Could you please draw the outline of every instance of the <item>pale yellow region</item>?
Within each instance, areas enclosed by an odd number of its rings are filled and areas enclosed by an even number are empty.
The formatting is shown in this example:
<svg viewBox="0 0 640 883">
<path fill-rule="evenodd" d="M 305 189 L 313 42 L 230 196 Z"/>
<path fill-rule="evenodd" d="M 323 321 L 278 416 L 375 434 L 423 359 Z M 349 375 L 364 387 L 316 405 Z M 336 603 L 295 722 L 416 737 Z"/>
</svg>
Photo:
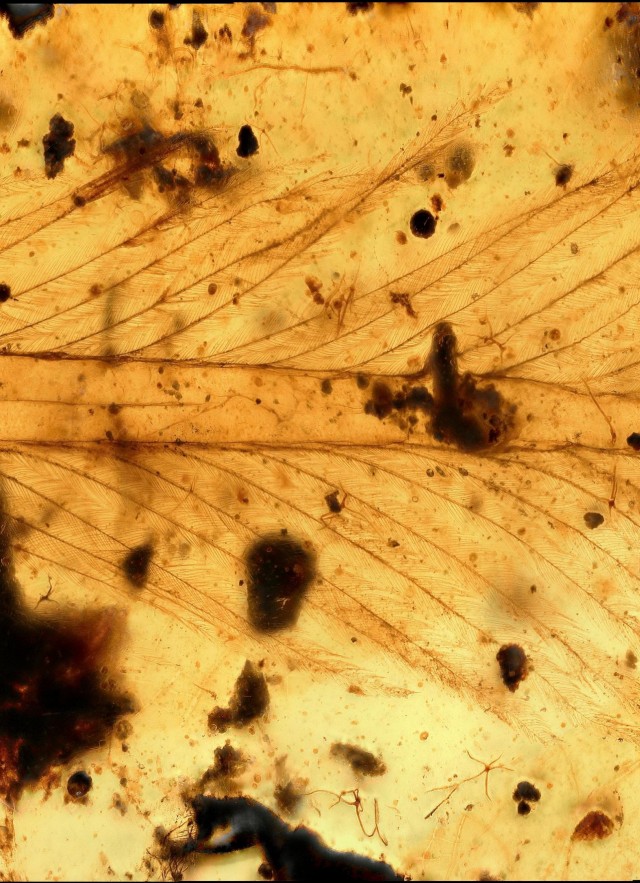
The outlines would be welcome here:
<svg viewBox="0 0 640 883">
<path fill-rule="evenodd" d="M 12 289 L 0 308 L 0 474 L 17 576 L 31 609 L 52 589 L 39 614 L 115 605 L 127 613 L 127 632 L 115 672 L 139 704 L 125 748 L 116 736 L 66 767 L 49 795 L 34 785 L 13 809 L 0 807 L 0 880 L 171 879 L 153 834 L 186 821 L 182 792 L 202 775 L 227 737 L 251 759 L 236 789 L 276 809 L 277 760 L 308 792 L 290 823 L 311 826 L 333 847 L 381 859 L 415 879 L 632 879 L 637 872 L 640 586 L 637 456 L 625 439 L 640 428 L 637 410 L 639 102 L 633 83 L 634 28 L 615 19 L 619 4 L 544 3 L 529 14 L 510 3 L 380 4 L 350 15 L 345 4 L 295 3 L 163 7 L 57 5 L 54 18 L 15 41 L 0 19 L 0 281 Z M 461 366 L 516 406 L 513 436 L 496 449 L 470 454 L 432 438 L 424 413 L 415 428 L 364 412 L 376 379 L 398 390 L 425 367 L 435 325 L 449 321 L 458 339 Z M 319 569 L 295 628 L 265 637 L 247 624 L 245 550 L 256 538 L 282 529 L 314 545 Z M 210 189 L 193 184 L 198 160 L 188 140 L 161 161 L 187 180 L 183 198 L 161 191 L 145 162 L 125 170 L 105 148 L 147 126 L 167 137 L 205 133 L 218 147 L 224 180 Z M 206 715 L 227 702 L 246 659 L 263 663 L 272 699 L 268 715 L 248 728 L 214 736 Z M 197 860 L 184 870 L 188 880 L 258 879 L 259 849 Z M 74 123 L 75 152 L 55 179 L 45 177 L 41 141 L 55 112 Z M 354 743 L 383 757 L 388 773 L 366 780 L 329 755 L 335 741 Z M 502 683 L 495 653 L 507 642 L 523 645 L 532 670 L 514 693 Z M 133 593 L 120 568 L 127 551 L 146 541 L 155 546 L 148 585 Z M 597 809 L 614 821 L 609 838 L 572 842 L 577 823 Z M 94 778 L 87 805 L 64 802 L 66 776 L 84 767 Z M 526 779 L 543 795 L 527 817 L 518 815 L 512 793 Z M 428 240 L 411 234 L 410 219 L 419 208 L 438 213 L 436 233 Z M 237 155 L 238 129 L 250 123 L 260 150 L 247 160 Z M 450 164 L 461 149 L 472 158 L 471 176 L 454 187 Z M 185 42 L 197 12 L 209 36 L 198 51 Z M 354 807 L 335 799 L 356 788 L 362 800 L 361 826 Z M 344 509 L 332 515 L 324 498 L 336 490 Z M 574 169 L 565 187 L 554 180 L 562 164 Z M 149 26 L 152 8 L 165 15 L 162 28 Z M 252 16 L 263 24 L 252 41 L 246 30 Z M 599 513 L 604 522 L 590 529 L 584 514 Z M 429 370 L 416 382 L 433 389 Z"/>
</svg>

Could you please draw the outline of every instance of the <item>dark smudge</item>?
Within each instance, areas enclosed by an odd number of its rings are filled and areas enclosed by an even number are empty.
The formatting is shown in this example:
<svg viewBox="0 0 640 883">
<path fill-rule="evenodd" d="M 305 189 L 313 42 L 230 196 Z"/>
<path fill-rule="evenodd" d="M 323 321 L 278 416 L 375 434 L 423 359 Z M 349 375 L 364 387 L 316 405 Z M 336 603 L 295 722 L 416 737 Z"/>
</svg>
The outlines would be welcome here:
<svg viewBox="0 0 640 883">
<path fill-rule="evenodd" d="M 444 168 L 444 176 L 447 183 L 450 188 L 455 189 L 470 178 L 475 166 L 475 159 L 472 151 L 470 147 L 466 145 L 457 145 L 446 158 Z"/>
<path fill-rule="evenodd" d="M 191 34 L 184 38 L 184 43 L 192 47 L 197 51 L 206 43 L 209 35 L 204 26 L 200 15 L 195 9 L 192 14 L 192 27 Z"/>
<path fill-rule="evenodd" d="M 208 725 L 212 731 L 224 733 L 229 727 L 242 728 L 264 714 L 268 708 L 270 699 L 268 688 L 265 677 L 248 659 L 236 683 L 228 708 L 217 707 L 208 715 Z"/>
<path fill-rule="evenodd" d="M 7 526 L 5 521 L 0 536 L 0 672 L 0 797 L 11 802 L 16 802 L 26 785 L 38 782 L 46 773 L 104 742 L 120 718 L 134 711 L 133 700 L 120 690 L 108 673 L 108 663 L 113 657 L 123 626 L 122 616 L 115 610 L 72 611 L 68 609 L 56 610 L 56 618 L 38 615 L 25 607 L 20 588 L 14 576 Z"/>
<path fill-rule="evenodd" d="M 150 564 L 153 556 L 153 547 L 150 543 L 146 543 L 133 548 L 125 557 L 122 563 L 122 568 L 127 579 L 134 588 L 141 589 L 145 586 L 148 578 Z"/>
<path fill-rule="evenodd" d="M 369 776 L 380 776 L 386 773 L 386 766 L 382 760 L 370 752 L 357 746 L 346 743 L 334 743 L 331 747 L 330 752 L 331 756 L 344 761 L 349 764 L 354 773 Z"/>
<path fill-rule="evenodd" d="M 0 15 L 7 18 L 10 31 L 13 37 L 17 39 L 21 38 L 38 23 L 44 24 L 54 16 L 54 4 L 0 4 Z"/>
<path fill-rule="evenodd" d="M 243 753 L 232 746 L 228 739 L 224 745 L 216 748 L 214 752 L 214 764 L 207 769 L 200 779 L 197 785 L 198 789 L 204 791 L 221 783 L 227 782 L 241 775 L 247 768 L 248 762 Z"/>
<path fill-rule="evenodd" d="M 4 283 L 0 283 L 0 302 L 5 303 L 11 296 L 11 290 L 10 286 Z"/>
<path fill-rule="evenodd" d="M 599 513 L 595 512 L 588 512 L 584 514 L 584 521 L 587 527 L 591 529 L 594 529 L 600 526 L 604 521 L 604 516 Z"/>
<path fill-rule="evenodd" d="M 92 779 L 90 775 L 84 771 L 77 771 L 70 776 L 67 782 L 67 791 L 70 797 L 75 800 L 79 800 L 85 797 L 92 788 Z"/>
<path fill-rule="evenodd" d="M 55 114 L 50 121 L 50 132 L 43 137 L 45 169 L 47 178 L 55 178 L 64 168 L 64 160 L 75 153 L 76 140 L 72 138 L 74 131 L 74 125 L 59 114 Z"/>
<path fill-rule="evenodd" d="M 572 841 L 579 841 L 600 840 L 609 837 L 613 832 L 614 828 L 614 824 L 611 818 L 601 811 L 591 811 L 585 815 L 583 819 L 578 823 L 571 836 Z"/>
<path fill-rule="evenodd" d="M 259 143 L 250 125 L 244 125 L 239 129 L 238 140 L 238 146 L 236 150 L 237 155 L 242 158 L 247 158 L 255 154 L 259 149 Z"/>
<path fill-rule="evenodd" d="M 555 176 L 555 182 L 558 187 L 566 187 L 573 175 L 573 165 L 563 164 L 556 169 Z"/>
<path fill-rule="evenodd" d="M 248 550 L 245 557 L 248 574 L 247 584 L 249 621 L 253 627 L 261 631 L 273 631 L 294 626 L 297 621 L 303 600 L 310 584 L 315 576 L 315 556 L 309 543 L 304 544 L 284 536 L 275 536 L 258 539 Z"/>
<path fill-rule="evenodd" d="M 303 826 L 293 828 L 266 807 L 256 801 L 246 797 L 217 799 L 199 795 L 191 801 L 197 835 L 185 843 L 170 842 L 163 831 L 156 832 L 158 838 L 170 856 L 185 856 L 195 853 L 222 854 L 257 846 L 262 850 L 265 861 L 272 870 L 275 879 L 281 881 L 310 880 L 332 880 L 397 881 L 404 880 L 388 864 L 349 852 L 339 852 L 328 847 L 316 833 Z M 216 838 L 217 831 L 223 832 Z"/>
<path fill-rule="evenodd" d="M 511 692 L 515 692 L 518 688 L 520 683 L 528 676 L 528 661 L 524 651 L 518 644 L 508 644 L 501 647 L 496 656 L 496 658 L 499 664 L 502 678 L 505 685 Z"/>
</svg>

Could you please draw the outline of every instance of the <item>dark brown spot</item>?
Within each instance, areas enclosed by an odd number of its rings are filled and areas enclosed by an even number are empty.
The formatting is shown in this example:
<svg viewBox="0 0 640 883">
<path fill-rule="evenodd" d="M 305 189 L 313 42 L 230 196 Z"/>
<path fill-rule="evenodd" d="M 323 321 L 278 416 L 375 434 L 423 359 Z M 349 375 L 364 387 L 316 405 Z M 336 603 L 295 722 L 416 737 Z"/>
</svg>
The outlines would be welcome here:
<svg viewBox="0 0 640 883">
<path fill-rule="evenodd" d="M 635 433 L 630 434 L 627 439 L 627 443 L 632 449 L 636 451 L 640 451 L 640 433 L 633 432 Z"/>
<path fill-rule="evenodd" d="M 248 762 L 243 753 L 232 746 L 228 739 L 224 745 L 216 748 L 214 752 L 214 764 L 208 768 L 199 781 L 198 788 L 205 791 L 209 786 L 233 779 L 241 775 L 247 768 Z"/>
<path fill-rule="evenodd" d="M 594 529 L 600 526 L 604 521 L 604 517 L 600 513 L 594 512 L 588 512 L 584 514 L 584 521 L 587 527 L 591 529 Z"/>
<path fill-rule="evenodd" d="M 237 680 L 228 708 L 217 707 L 208 715 L 208 725 L 212 731 L 224 733 L 229 727 L 242 728 L 265 713 L 269 705 L 269 692 L 265 677 L 248 659 L 243 669 Z"/>
<path fill-rule="evenodd" d="M 613 821 L 604 812 L 598 811 L 591 811 L 578 823 L 571 837 L 571 841 L 578 841 L 601 840 L 607 838 L 613 833 L 614 827 Z"/>
<path fill-rule="evenodd" d="M 152 10 L 149 15 L 149 22 L 150 26 L 154 29 L 160 29 L 164 26 L 165 22 L 165 18 L 164 13 L 158 10 Z"/>
<path fill-rule="evenodd" d="M 342 760 L 349 764 L 354 773 L 369 776 L 380 776 L 386 773 L 386 766 L 382 760 L 371 753 L 355 745 L 344 743 L 335 743 L 331 746 L 330 753 L 332 757 Z"/>
<path fill-rule="evenodd" d="M 347 2 L 345 4 L 348 14 L 355 15 L 361 13 L 367 12 L 372 10 L 374 6 L 374 2 Z"/>
<path fill-rule="evenodd" d="M 501 647 L 496 656 L 496 658 L 499 664 L 502 678 L 505 685 L 512 692 L 516 692 L 520 683 L 528 676 L 528 661 L 524 651 L 518 644 L 508 644 Z"/>
<path fill-rule="evenodd" d="M 114 416 L 120 413 L 121 409 L 121 406 L 115 403 L 111 403 L 108 407 L 108 412 Z"/>
<path fill-rule="evenodd" d="M 272 880 L 274 876 L 273 870 L 268 863 L 262 862 L 258 868 L 258 873 L 262 879 L 267 880 Z"/>
<path fill-rule="evenodd" d="M 429 238 L 435 233 L 437 220 L 431 212 L 425 209 L 422 209 L 415 212 L 410 219 L 410 229 L 413 235 L 419 238 Z"/>
<path fill-rule="evenodd" d="M 638 660 L 636 655 L 632 650 L 628 650 L 625 657 L 625 661 L 628 668 L 633 669 L 637 668 L 637 662 Z"/>
<path fill-rule="evenodd" d="M 338 492 L 337 490 L 325 496 L 325 501 L 330 511 L 335 514 L 342 512 L 342 505 L 338 498 Z"/>
<path fill-rule="evenodd" d="M 535 10 L 541 5 L 540 2 L 513 2 L 511 4 L 516 11 L 523 13 L 527 15 L 531 18 Z"/>
<path fill-rule="evenodd" d="M 247 158 L 258 152 L 259 148 L 259 143 L 250 125 L 244 125 L 239 129 L 238 140 L 238 146 L 236 150 L 237 155 L 242 158 Z"/>
<path fill-rule="evenodd" d="M 13 37 L 17 39 L 21 38 L 38 23 L 44 24 L 54 16 L 54 4 L 0 4 L 0 15 L 7 18 L 9 29 Z"/>
<path fill-rule="evenodd" d="M 90 775 L 84 771 L 77 771 L 70 776 L 67 782 L 67 792 L 75 800 L 85 797 L 91 789 L 92 785 L 92 779 Z"/>
<path fill-rule="evenodd" d="M 541 792 L 532 784 L 526 781 L 520 781 L 513 793 L 513 799 L 516 801 L 521 800 L 525 800 L 529 802 L 538 802 L 541 797 Z"/>
<path fill-rule="evenodd" d="M 50 121 L 50 131 L 43 138 L 45 169 L 46 176 L 51 179 L 56 177 L 59 173 L 63 171 L 65 159 L 74 154 L 76 142 L 72 137 L 74 132 L 74 125 L 59 114 L 55 114 Z"/>
<path fill-rule="evenodd" d="M 6 302 L 11 296 L 11 289 L 6 283 L 0 283 L 0 302 Z"/>
<path fill-rule="evenodd" d="M 195 9 L 192 13 L 192 25 L 191 34 L 184 38 L 184 43 L 192 47 L 197 51 L 207 42 L 208 34 L 203 24 L 200 14 Z"/>
<path fill-rule="evenodd" d="M 389 295 L 392 303 L 400 305 L 404 308 L 408 316 L 412 318 L 417 318 L 417 314 L 414 309 L 411 302 L 409 293 L 389 292 Z"/>
<path fill-rule="evenodd" d="M 148 579 L 150 565 L 153 554 L 153 546 L 149 543 L 145 543 L 134 548 L 126 555 L 122 563 L 123 570 L 127 579 L 136 589 L 143 589 Z"/>
<path fill-rule="evenodd" d="M 518 814 L 523 815 L 528 815 L 531 811 L 531 806 L 526 801 L 522 800 L 517 804 L 517 810 Z"/>
<path fill-rule="evenodd" d="M 441 323 L 435 329 L 429 362 L 433 376 L 433 394 L 434 404 L 431 422 L 431 432 L 436 440 L 455 445 L 463 451 L 477 451 L 500 444 L 508 438 L 514 426 L 513 416 L 515 407 L 506 403 L 500 393 L 491 384 L 480 389 L 470 374 L 459 375 L 457 361 L 457 341 L 449 323 Z"/>
<path fill-rule="evenodd" d="M 332 384 L 330 378 L 324 378 L 321 383 L 321 390 L 324 395 L 328 395 L 332 393 Z"/>
<path fill-rule="evenodd" d="M 248 550 L 245 557 L 248 574 L 247 584 L 249 621 L 256 630 L 268 632 L 291 627 L 297 622 L 303 600 L 310 584 L 315 577 L 315 556 L 309 544 L 304 545 L 285 536 L 273 536 L 257 540 Z"/>
<path fill-rule="evenodd" d="M 364 374 L 356 374 L 356 383 L 359 389 L 365 389 L 370 385 L 370 380 L 368 376 Z"/>
<path fill-rule="evenodd" d="M 556 185 L 560 187 L 566 187 L 572 177 L 574 169 L 573 165 L 563 164 L 556 169 L 555 178 Z"/>
</svg>

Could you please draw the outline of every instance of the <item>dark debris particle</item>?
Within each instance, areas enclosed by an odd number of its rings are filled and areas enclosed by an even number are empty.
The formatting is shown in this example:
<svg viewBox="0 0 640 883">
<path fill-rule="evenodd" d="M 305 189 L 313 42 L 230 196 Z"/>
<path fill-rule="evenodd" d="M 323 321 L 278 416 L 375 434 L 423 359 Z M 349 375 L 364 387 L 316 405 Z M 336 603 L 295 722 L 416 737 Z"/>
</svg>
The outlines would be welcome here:
<svg viewBox="0 0 640 883">
<path fill-rule="evenodd" d="M 360 373 L 356 375 L 356 383 L 359 389 L 364 389 L 368 387 L 370 383 L 370 378 L 364 374 Z M 640 444 L 640 435 L 639 437 L 639 446 Z"/>
<path fill-rule="evenodd" d="M 410 220 L 410 229 L 413 235 L 420 238 L 429 238 L 435 233 L 437 220 L 431 212 L 425 209 L 420 209 L 413 214 Z"/>
<path fill-rule="evenodd" d="M 77 800 L 85 797 L 92 788 L 92 779 L 90 775 L 84 771 L 77 771 L 70 776 L 67 782 L 67 791 L 72 799 Z"/>
<path fill-rule="evenodd" d="M 525 801 L 523 800 L 518 803 L 517 809 L 518 815 L 528 815 L 531 811 L 531 806 Z"/>
<path fill-rule="evenodd" d="M 520 781 L 513 793 L 513 797 L 514 801 L 524 800 L 530 802 L 538 802 L 541 797 L 541 792 L 532 784 L 526 781 Z"/>
<path fill-rule="evenodd" d="M 274 876 L 273 870 L 268 863 L 262 862 L 258 868 L 258 874 L 262 879 L 267 880 L 272 880 Z"/>
<path fill-rule="evenodd" d="M 330 395 L 332 392 L 332 384 L 330 378 L 324 378 L 321 383 L 321 392 L 325 395 Z"/>
<path fill-rule="evenodd" d="M 75 153 L 76 140 L 72 138 L 74 131 L 74 125 L 59 114 L 55 114 L 50 121 L 50 131 L 43 138 L 45 168 L 46 176 L 51 179 L 56 177 L 64 168 L 64 160 Z"/>
<path fill-rule="evenodd" d="M 293 814 L 297 809 L 302 799 L 303 795 L 291 780 L 285 783 L 277 785 L 274 790 L 274 798 L 279 811 L 286 814 Z"/>
<path fill-rule="evenodd" d="M 640 451 L 640 433 L 633 432 L 629 435 L 627 439 L 627 443 L 632 449 L 636 451 Z"/>
<path fill-rule="evenodd" d="M 580 841 L 601 840 L 607 838 L 613 833 L 614 825 L 613 820 L 603 812 L 599 811 L 591 811 L 585 815 L 583 819 L 579 822 L 571 836 L 571 841 Z"/>
<path fill-rule="evenodd" d="M 150 565 L 153 554 L 153 546 L 149 543 L 145 543 L 133 548 L 125 557 L 122 563 L 123 570 L 127 579 L 136 589 L 143 589 L 148 579 Z"/>
<path fill-rule="evenodd" d="M 271 18 L 260 9 L 254 7 L 249 10 L 241 32 L 242 37 L 249 42 L 250 46 L 254 47 L 256 34 L 271 24 Z"/>
<path fill-rule="evenodd" d="M 528 676 L 528 661 L 524 651 L 518 644 L 508 644 L 501 647 L 496 656 L 496 658 L 499 664 L 502 678 L 505 685 L 512 692 L 516 692 L 520 683 Z"/>
<path fill-rule="evenodd" d="M 184 44 L 190 46 L 197 51 L 206 43 L 209 35 L 204 26 L 200 15 L 195 9 L 192 14 L 192 27 L 191 34 L 184 38 Z"/>
<path fill-rule="evenodd" d="M 374 6 L 374 2 L 347 2 L 345 4 L 348 14 L 355 15 L 361 13 L 367 12 L 372 10 Z"/>
<path fill-rule="evenodd" d="M 540 7 L 540 2 L 512 2 L 512 7 L 517 11 L 525 14 L 532 18 L 534 12 Z"/>
<path fill-rule="evenodd" d="M 0 302 L 5 303 L 11 296 L 11 290 L 10 286 L 4 283 L 0 283 Z"/>
<path fill-rule="evenodd" d="M 357 746 L 346 743 L 334 743 L 331 747 L 330 752 L 331 756 L 349 764 L 354 773 L 367 776 L 380 776 L 385 774 L 387 769 L 383 761 L 370 752 Z"/>
<path fill-rule="evenodd" d="M 236 150 L 237 155 L 242 158 L 248 158 L 258 152 L 259 148 L 259 142 L 250 125 L 245 124 L 240 128 L 238 136 L 238 146 Z"/>
<path fill-rule="evenodd" d="M 199 781 L 199 788 L 206 789 L 209 785 L 230 780 L 238 777 L 245 771 L 248 765 L 248 761 L 242 752 L 232 746 L 228 739 L 223 746 L 216 747 L 214 754 L 214 764 L 207 769 Z"/>
<path fill-rule="evenodd" d="M 268 687 L 264 675 L 248 659 L 237 681 L 228 708 L 216 707 L 207 717 L 210 730 L 225 733 L 229 727 L 242 728 L 264 714 L 268 708 L 270 699 Z"/>
<path fill-rule="evenodd" d="M 330 493 L 325 496 L 325 501 L 331 513 L 337 514 L 342 511 L 342 505 L 338 498 L 338 492 L 337 490 Z"/>
<path fill-rule="evenodd" d="M 249 621 L 256 630 L 269 632 L 291 627 L 297 622 L 303 600 L 310 584 L 315 577 L 315 556 L 310 546 L 289 538 L 285 535 L 262 538 L 253 543 L 245 555 L 248 577 L 247 584 Z"/>
<path fill-rule="evenodd" d="M 604 517 L 602 514 L 595 512 L 588 512 L 584 514 L 584 521 L 587 527 L 591 529 L 594 529 L 600 526 L 604 521 Z"/>
<path fill-rule="evenodd" d="M 568 164 L 563 164 L 556 169 L 555 176 L 555 182 L 558 187 L 566 187 L 573 175 L 574 167 Z"/>
<path fill-rule="evenodd" d="M 638 659 L 636 655 L 632 650 L 628 650 L 625 657 L 625 662 L 628 668 L 632 669 L 636 669 L 637 665 Z"/>
<path fill-rule="evenodd" d="M 200 851 L 208 853 L 226 853 L 258 845 L 267 865 L 273 869 L 275 878 L 280 880 L 337 881 L 402 881 L 404 877 L 397 874 L 390 865 L 352 852 L 339 852 L 328 847 L 316 833 L 302 825 L 293 828 L 266 807 L 251 798 L 212 798 L 199 795 L 191 801 L 196 829 L 195 837 L 184 841 L 167 842 L 167 836 L 163 836 L 164 844 L 170 849 L 169 856 L 176 857 Z M 222 839 L 214 836 L 217 832 L 224 832 Z"/>
<path fill-rule="evenodd" d="M 17 39 L 21 38 L 38 23 L 44 24 L 54 16 L 54 4 L 0 4 L 0 15 L 7 18 L 9 29 L 13 37 Z"/>
<path fill-rule="evenodd" d="M 164 26 L 165 22 L 165 18 L 164 14 L 159 10 L 153 10 L 149 13 L 149 25 L 154 29 L 160 29 Z"/>
</svg>

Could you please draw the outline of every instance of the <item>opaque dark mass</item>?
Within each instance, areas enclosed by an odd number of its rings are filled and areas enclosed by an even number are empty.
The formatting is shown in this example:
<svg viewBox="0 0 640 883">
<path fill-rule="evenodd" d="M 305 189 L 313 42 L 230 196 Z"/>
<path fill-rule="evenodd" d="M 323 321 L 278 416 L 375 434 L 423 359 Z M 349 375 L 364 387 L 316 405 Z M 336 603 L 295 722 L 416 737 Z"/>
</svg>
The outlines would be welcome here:
<svg viewBox="0 0 640 883">
<path fill-rule="evenodd" d="M 54 13 L 54 4 L 0 4 L 0 15 L 7 18 L 10 31 L 13 37 L 19 39 L 38 23 L 44 23 L 53 17 Z"/>
<path fill-rule="evenodd" d="M 434 404 L 431 422 L 431 431 L 436 440 L 452 444 L 465 451 L 476 451 L 499 444 L 504 441 L 513 427 L 515 407 L 507 403 L 492 384 L 479 388 L 470 374 L 459 375 L 457 360 L 457 340 L 449 323 L 441 323 L 435 328 L 429 362 L 433 376 L 433 392 Z"/>
<path fill-rule="evenodd" d="M 152 10 L 149 15 L 149 23 L 151 27 L 155 29 L 159 29 L 163 27 L 165 23 L 165 18 L 164 13 L 158 10 Z"/>
<path fill-rule="evenodd" d="M 390 865 L 350 852 L 339 852 L 328 847 L 316 833 L 303 826 L 292 828 L 278 816 L 261 804 L 249 798 L 211 798 L 199 795 L 191 802 L 197 831 L 195 838 L 179 843 L 171 843 L 172 855 L 185 855 L 195 852 L 211 854 L 222 854 L 257 846 L 262 850 L 264 859 L 273 872 L 276 881 L 356 881 L 400 881 L 404 878 L 396 873 Z M 219 839 L 214 835 L 221 830 Z"/>
<path fill-rule="evenodd" d="M 602 514 L 595 512 L 588 512 L 584 514 L 584 521 L 587 527 L 591 529 L 594 529 L 600 526 L 604 521 L 604 517 Z"/>
<path fill-rule="evenodd" d="M 242 158 L 247 158 L 255 154 L 259 149 L 259 142 L 250 125 L 244 125 L 239 129 L 238 140 L 238 146 L 236 150 L 237 155 Z"/>
<path fill-rule="evenodd" d="M 349 764 L 354 772 L 362 775 L 371 776 L 380 776 L 386 773 L 386 766 L 382 760 L 370 752 L 357 746 L 346 743 L 334 743 L 331 747 L 330 752 L 331 756 L 344 761 Z"/>
<path fill-rule="evenodd" d="M 526 781 L 520 781 L 513 793 L 513 798 L 515 801 L 524 800 L 531 802 L 536 802 L 540 800 L 541 794 L 539 790 L 532 784 Z"/>
<path fill-rule="evenodd" d="M 338 498 L 338 491 L 333 492 L 325 496 L 325 501 L 331 513 L 337 514 L 342 511 L 342 506 Z"/>
<path fill-rule="evenodd" d="M 627 439 L 627 443 L 632 449 L 636 451 L 640 451 L 640 433 L 633 432 L 635 433 L 630 434 Z"/>
<path fill-rule="evenodd" d="M 199 787 L 203 789 L 209 785 L 217 783 L 221 780 L 227 780 L 232 779 L 242 774 L 247 767 L 248 763 L 242 752 L 234 748 L 227 739 L 224 745 L 216 748 L 214 752 L 214 764 L 208 768 L 199 781 Z"/>
<path fill-rule="evenodd" d="M 502 678 L 505 685 L 511 692 L 515 692 L 518 688 L 520 682 L 526 678 L 528 674 L 528 661 L 524 651 L 518 644 L 508 644 L 501 647 L 496 656 L 496 658 L 499 664 Z"/>
<path fill-rule="evenodd" d="M 569 183 L 573 173 L 573 165 L 563 164 L 556 170 L 555 177 L 556 185 L 564 187 Z"/>
<path fill-rule="evenodd" d="M 0 286 L 0 302 L 5 302 L 9 299 L 11 295 L 11 289 L 7 284 L 3 283 Z"/>
<path fill-rule="evenodd" d="M 526 801 L 523 800 L 518 803 L 517 809 L 519 815 L 528 815 L 531 811 L 531 807 Z"/>
<path fill-rule="evenodd" d="M 208 725 L 211 730 L 223 733 L 230 727 L 239 728 L 245 726 L 265 713 L 270 701 L 268 688 L 265 677 L 248 659 L 236 683 L 228 708 L 217 707 L 208 715 Z"/>
<path fill-rule="evenodd" d="M 435 233 L 437 220 L 431 212 L 425 209 L 422 209 L 415 212 L 410 219 L 410 229 L 413 235 L 420 238 L 429 238 Z"/>
<path fill-rule="evenodd" d="M 122 628 L 122 616 L 115 610 L 74 611 L 56 607 L 55 617 L 37 615 L 23 605 L 21 590 L 14 578 L 7 522 L 3 521 L 0 544 L 0 798 L 14 803 L 26 785 L 37 782 L 48 771 L 105 742 L 120 717 L 135 710 L 131 698 L 122 692 L 108 674 L 107 664 Z"/>
<path fill-rule="evenodd" d="M 151 544 L 147 543 L 133 548 L 124 558 L 122 565 L 123 570 L 128 581 L 137 589 L 142 589 L 145 585 L 148 578 L 150 565 L 153 554 L 153 548 Z"/>
<path fill-rule="evenodd" d="M 315 576 L 315 556 L 308 546 L 286 537 L 274 536 L 257 540 L 248 550 L 245 557 L 248 574 L 247 584 L 249 621 L 253 627 L 261 631 L 273 631 L 293 626 L 297 622 L 303 600 L 310 584 Z"/>
<path fill-rule="evenodd" d="M 74 154 L 76 142 L 72 137 L 74 132 L 74 125 L 59 114 L 55 114 L 50 121 L 50 131 L 43 138 L 45 168 L 46 176 L 51 179 L 56 177 L 59 173 L 63 171 L 65 159 Z"/>
<path fill-rule="evenodd" d="M 84 771 L 79 771 L 72 774 L 67 781 L 67 793 L 74 799 L 81 799 L 87 795 L 92 786 L 92 779 L 90 775 Z"/>
<path fill-rule="evenodd" d="M 204 26 L 199 13 L 194 10 L 192 16 L 192 27 L 191 34 L 184 38 L 184 43 L 192 47 L 197 51 L 206 43 L 209 35 Z"/>
</svg>

